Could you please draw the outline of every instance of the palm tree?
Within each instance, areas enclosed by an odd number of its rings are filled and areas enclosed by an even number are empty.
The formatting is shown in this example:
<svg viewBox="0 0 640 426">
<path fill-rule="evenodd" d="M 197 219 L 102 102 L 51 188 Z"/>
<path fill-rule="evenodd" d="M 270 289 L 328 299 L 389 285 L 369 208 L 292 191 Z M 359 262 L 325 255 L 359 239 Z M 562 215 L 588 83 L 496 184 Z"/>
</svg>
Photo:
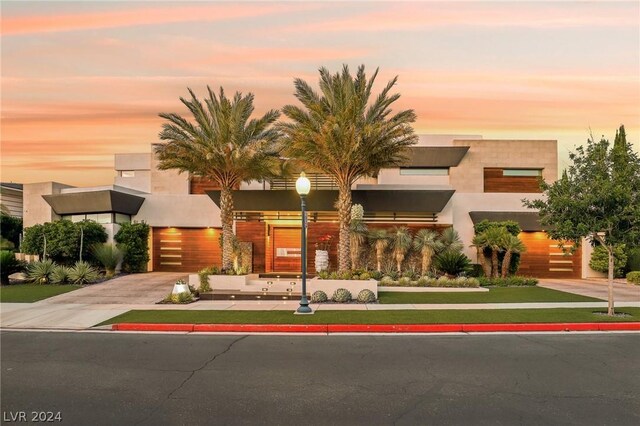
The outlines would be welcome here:
<svg viewBox="0 0 640 426">
<path fill-rule="evenodd" d="M 391 229 L 389 240 L 396 263 L 398 272 L 401 273 L 401 266 L 407 252 L 412 244 L 413 238 L 408 228 L 404 226 L 398 226 Z"/>
<path fill-rule="evenodd" d="M 187 107 L 192 115 L 192 122 L 175 113 L 160 113 L 160 117 L 166 120 L 159 135 L 160 139 L 167 142 L 156 146 L 155 152 L 159 160 L 159 169 L 175 169 L 215 181 L 221 187 L 220 204 L 223 239 L 222 268 L 229 271 L 233 265 L 233 203 L 232 190 L 238 187 L 241 182 L 262 179 L 272 175 L 277 168 L 279 159 L 278 132 L 271 126 L 279 117 L 278 110 L 270 110 L 261 117 L 252 119 L 254 95 L 250 93 L 246 95 L 236 92 L 233 98 L 227 98 L 222 87 L 217 97 L 208 86 L 208 95 L 203 104 L 189 88 L 190 99 L 180 98 L 181 102 Z"/>
<path fill-rule="evenodd" d="M 368 233 L 368 238 L 375 249 L 376 253 L 377 271 L 380 272 L 382 268 L 382 264 L 385 250 L 389 243 L 389 235 L 385 229 L 374 229 Z"/>
<path fill-rule="evenodd" d="M 499 277 L 499 263 L 498 256 L 499 252 L 503 250 L 506 241 L 510 235 L 505 227 L 492 226 L 485 231 L 483 233 L 486 240 L 487 247 L 491 249 L 491 256 L 492 272 L 491 276 L 495 278 Z"/>
<path fill-rule="evenodd" d="M 442 247 L 441 248 L 442 251 L 461 252 L 464 246 L 462 242 L 457 231 L 455 231 L 453 227 L 447 227 L 442 233 L 439 238 Z"/>
<path fill-rule="evenodd" d="M 489 248 L 486 237 L 485 233 L 479 233 L 481 234 L 476 234 L 472 240 L 472 246 L 476 248 L 478 261 L 482 268 L 485 276 L 489 278 L 492 276 L 491 264 L 485 255 L 485 249 Z"/>
<path fill-rule="evenodd" d="M 512 234 L 508 234 L 508 237 L 505 238 L 504 245 L 505 255 L 503 259 L 502 266 L 502 277 L 504 278 L 507 276 L 510 266 L 512 255 L 514 253 L 521 253 L 526 251 L 526 247 L 524 243 L 516 236 Z"/>
<path fill-rule="evenodd" d="M 352 201 L 351 187 L 358 178 L 375 175 L 381 168 L 399 164 L 403 161 L 406 148 L 416 143 L 417 138 L 410 123 L 415 122 L 416 116 L 413 110 L 401 110 L 393 115 L 390 107 L 401 95 L 389 93 L 398 80 L 396 75 L 373 100 L 372 88 L 378 73 L 377 69 L 369 79 L 365 73 L 364 65 L 359 67 L 355 76 L 350 73 L 348 66 L 344 65 L 341 72 L 332 75 L 325 67 L 320 68 L 319 94 L 303 79 L 295 79 L 296 98 L 302 103 L 302 107 L 291 105 L 284 106 L 283 112 L 291 121 L 278 125 L 285 137 L 287 156 L 298 160 L 303 167 L 321 170 L 334 178 L 339 192 L 336 205 L 339 216 L 338 270 L 343 271 L 349 269 L 349 218 Z"/>
<path fill-rule="evenodd" d="M 422 256 L 422 275 L 426 275 L 428 273 L 434 254 L 442 249 L 442 243 L 438 239 L 438 234 L 430 229 L 420 229 L 417 233 L 414 239 L 413 244 L 415 250 L 421 252 Z"/>
</svg>

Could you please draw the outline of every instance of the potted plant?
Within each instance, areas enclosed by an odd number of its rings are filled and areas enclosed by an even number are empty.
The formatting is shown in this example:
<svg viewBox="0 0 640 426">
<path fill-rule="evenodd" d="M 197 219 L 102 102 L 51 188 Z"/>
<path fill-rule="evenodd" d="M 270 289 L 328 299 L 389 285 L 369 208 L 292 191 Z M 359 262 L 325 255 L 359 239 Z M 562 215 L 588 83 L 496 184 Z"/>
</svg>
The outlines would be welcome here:
<svg viewBox="0 0 640 426">
<path fill-rule="evenodd" d="M 329 250 L 332 238 L 333 238 L 331 234 L 327 234 L 320 237 L 315 244 L 315 268 L 316 272 L 327 270 L 329 266 Z"/>
</svg>

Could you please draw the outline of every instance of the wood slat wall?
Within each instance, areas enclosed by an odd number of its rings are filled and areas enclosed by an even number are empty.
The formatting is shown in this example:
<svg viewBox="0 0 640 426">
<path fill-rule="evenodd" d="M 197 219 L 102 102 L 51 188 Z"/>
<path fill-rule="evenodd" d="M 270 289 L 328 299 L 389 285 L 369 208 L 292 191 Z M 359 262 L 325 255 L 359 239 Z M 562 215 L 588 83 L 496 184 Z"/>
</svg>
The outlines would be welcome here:
<svg viewBox="0 0 640 426">
<path fill-rule="evenodd" d="M 484 192 L 491 193 L 540 193 L 539 178 L 535 176 L 503 176 L 503 168 L 484 168 Z"/>
<path fill-rule="evenodd" d="M 290 257 L 278 256 L 277 252 L 279 248 L 300 248 L 301 240 L 301 228 L 289 227 L 274 227 L 272 230 L 272 241 L 273 271 L 280 272 L 297 272 L 302 270 L 301 265 L 301 257 Z"/>
<path fill-rule="evenodd" d="M 266 224 L 262 222 L 236 222 L 236 234 L 239 241 L 251 242 L 253 247 L 252 263 L 253 267 L 253 273 L 265 272 L 266 252 Z"/>
<path fill-rule="evenodd" d="M 518 274 L 540 278 L 581 278 L 581 252 L 579 248 L 573 255 L 564 255 L 562 251 L 557 246 L 558 242 L 547 238 L 546 233 L 542 232 L 522 232 L 519 236 L 527 248 L 527 252 L 522 254 Z"/>
<path fill-rule="evenodd" d="M 217 228 L 153 228 L 153 270 L 169 272 L 196 272 L 205 267 L 215 265 L 220 267 L 222 262 L 221 250 L 219 240 L 221 229 Z"/>
</svg>

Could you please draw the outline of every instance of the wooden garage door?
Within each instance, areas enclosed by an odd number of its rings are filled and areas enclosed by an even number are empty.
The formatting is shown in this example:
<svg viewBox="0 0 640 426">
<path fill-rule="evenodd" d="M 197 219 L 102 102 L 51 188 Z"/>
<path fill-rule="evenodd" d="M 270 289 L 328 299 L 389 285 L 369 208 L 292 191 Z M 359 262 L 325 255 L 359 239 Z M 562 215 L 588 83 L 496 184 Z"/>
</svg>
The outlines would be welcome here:
<svg viewBox="0 0 640 426">
<path fill-rule="evenodd" d="M 214 265 L 221 266 L 221 250 L 219 240 L 221 230 L 216 228 L 153 228 L 153 270 L 171 272 L 196 272 L 205 267 Z"/>
<path fill-rule="evenodd" d="M 301 228 L 275 227 L 273 230 L 273 272 L 301 272 Z"/>
<path fill-rule="evenodd" d="M 577 250 L 573 255 L 567 254 L 566 256 L 558 246 L 558 242 L 553 240 L 548 239 L 546 233 L 542 232 L 522 232 L 519 236 L 526 246 L 528 251 L 521 255 L 520 269 L 517 274 L 541 278 L 580 278 L 581 274 L 581 251 Z"/>
</svg>

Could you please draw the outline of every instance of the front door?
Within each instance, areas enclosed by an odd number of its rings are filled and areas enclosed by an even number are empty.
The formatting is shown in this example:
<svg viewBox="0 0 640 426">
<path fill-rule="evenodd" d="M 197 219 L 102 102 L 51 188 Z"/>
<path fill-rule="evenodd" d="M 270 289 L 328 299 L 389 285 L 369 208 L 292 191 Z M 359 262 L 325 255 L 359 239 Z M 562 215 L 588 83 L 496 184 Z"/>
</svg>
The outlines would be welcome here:
<svg viewBox="0 0 640 426">
<path fill-rule="evenodd" d="M 285 227 L 275 227 L 273 230 L 273 272 L 301 272 L 301 228 Z"/>
</svg>

